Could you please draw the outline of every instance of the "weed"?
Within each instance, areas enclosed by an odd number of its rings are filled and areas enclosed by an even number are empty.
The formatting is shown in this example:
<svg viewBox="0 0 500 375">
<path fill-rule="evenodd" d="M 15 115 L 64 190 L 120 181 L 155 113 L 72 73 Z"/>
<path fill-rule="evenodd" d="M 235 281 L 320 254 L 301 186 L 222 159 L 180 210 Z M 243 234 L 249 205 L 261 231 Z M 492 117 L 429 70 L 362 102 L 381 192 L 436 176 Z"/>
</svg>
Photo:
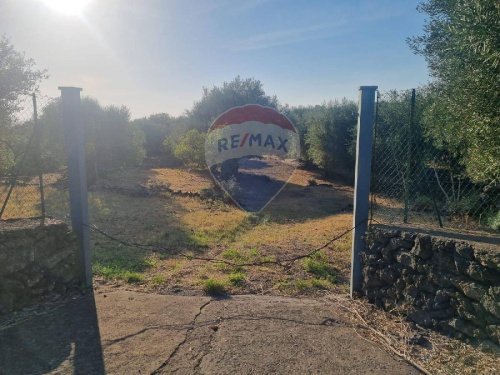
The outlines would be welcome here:
<svg viewBox="0 0 500 375">
<path fill-rule="evenodd" d="M 202 282 L 203 288 L 204 293 L 208 295 L 214 296 L 218 296 L 226 294 L 226 285 L 224 281 L 216 279 L 208 278 Z"/>
<path fill-rule="evenodd" d="M 336 277 L 333 268 L 328 264 L 326 255 L 319 252 L 309 257 L 304 259 L 303 266 L 305 271 L 314 275 L 318 278 L 326 280 L 331 283 L 335 283 Z"/>
<path fill-rule="evenodd" d="M 235 249 L 228 249 L 221 253 L 221 255 L 224 259 L 233 260 L 241 260 L 243 259 L 243 255 L 241 254 L 239 250 Z"/>
<path fill-rule="evenodd" d="M 327 290 L 333 287 L 333 283 L 326 279 L 321 279 L 315 278 L 311 280 L 311 286 L 318 289 L 322 289 Z"/>
<path fill-rule="evenodd" d="M 309 280 L 300 279 L 296 279 L 294 285 L 295 283 L 295 286 L 298 291 L 302 291 L 306 290 L 310 288 L 311 284 Z"/>
<path fill-rule="evenodd" d="M 237 272 L 232 272 L 229 276 L 229 280 L 232 285 L 237 286 L 242 286 L 245 282 L 245 274 L 242 272 L 235 271 Z"/>
<path fill-rule="evenodd" d="M 317 186 L 318 184 L 316 180 L 312 178 L 310 179 L 308 179 L 308 185 L 311 186 Z"/>
<path fill-rule="evenodd" d="M 157 274 L 152 277 L 150 282 L 151 282 L 152 285 L 161 286 L 159 285 L 165 284 L 167 280 L 165 276 L 161 274 Z"/>
</svg>

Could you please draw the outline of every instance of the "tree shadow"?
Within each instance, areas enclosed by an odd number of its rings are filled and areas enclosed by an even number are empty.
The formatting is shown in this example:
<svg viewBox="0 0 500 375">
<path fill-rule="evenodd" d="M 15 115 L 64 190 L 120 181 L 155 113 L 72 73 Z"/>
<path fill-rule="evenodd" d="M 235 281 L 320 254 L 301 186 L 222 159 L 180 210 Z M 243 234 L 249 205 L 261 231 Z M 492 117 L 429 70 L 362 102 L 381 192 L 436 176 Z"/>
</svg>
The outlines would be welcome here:
<svg viewBox="0 0 500 375">
<path fill-rule="evenodd" d="M 19 319 L 6 328 L 0 328 L 0 373 L 11 374 L 43 374 L 58 368 L 62 372 L 81 374 L 105 374 L 105 369 L 95 302 L 93 292 L 88 292 L 52 309 L 48 308 L 39 314 L 32 313 L 24 319 Z"/>
</svg>

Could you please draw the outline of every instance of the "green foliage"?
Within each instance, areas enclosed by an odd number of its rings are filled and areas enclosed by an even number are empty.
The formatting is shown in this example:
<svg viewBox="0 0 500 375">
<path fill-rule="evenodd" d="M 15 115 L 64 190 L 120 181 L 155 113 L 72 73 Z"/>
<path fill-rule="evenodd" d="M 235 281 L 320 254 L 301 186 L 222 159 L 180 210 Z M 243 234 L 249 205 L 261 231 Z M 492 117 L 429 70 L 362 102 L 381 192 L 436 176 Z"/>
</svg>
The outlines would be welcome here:
<svg viewBox="0 0 500 375">
<path fill-rule="evenodd" d="M 204 151 L 205 141 L 205 134 L 195 129 L 191 129 L 179 138 L 177 145 L 175 146 L 174 153 L 175 157 L 181 160 L 185 165 L 190 166 L 201 168 L 205 165 L 205 155 Z"/>
<path fill-rule="evenodd" d="M 177 125 L 177 119 L 176 119 L 165 113 L 161 113 L 157 114 L 154 114 L 144 118 L 136 119 L 131 122 L 132 126 L 136 127 L 144 133 L 145 141 L 144 145 L 147 157 L 159 157 L 164 155 L 165 149 L 163 143 L 167 136 L 171 135 Z"/>
<path fill-rule="evenodd" d="M 278 103 L 277 98 L 268 96 L 264 92 L 262 83 L 258 80 L 251 78 L 243 79 L 238 76 L 230 82 L 225 82 L 220 86 L 215 86 L 210 89 L 203 87 L 203 95 L 200 101 L 196 102 L 191 110 L 187 111 L 187 117 L 190 127 L 194 127 L 203 131 L 207 130 L 213 120 L 218 116 L 230 108 L 247 104 L 258 104 L 271 107 L 277 107 Z"/>
<path fill-rule="evenodd" d="M 224 259 L 233 260 L 242 260 L 244 257 L 239 250 L 232 248 L 231 248 L 222 252 L 221 255 Z"/>
<path fill-rule="evenodd" d="M 500 94 L 498 87 L 500 83 L 500 8 L 497 0 L 466 1 L 446 0 L 429 0 L 420 5 L 420 10 L 428 15 L 424 35 L 410 39 L 410 44 L 415 51 L 425 57 L 432 74 L 436 79 L 433 89 L 434 99 L 424 117 L 425 129 L 439 148 L 446 150 L 459 159 L 466 169 L 467 173 L 474 181 L 488 184 L 500 182 L 500 114 L 499 110 Z"/>
<path fill-rule="evenodd" d="M 102 107 L 95 99 L 87 98 L 82 98 L 81 111 L 81 120 L 85 130 L 87 164 L 89 179 L 91 180 L 101 173 L 127 166 L 137 165 L 143 161 L 145 155 L 144 146 L 144 134 L 137 127 L 131 126 L 128 108 L 112 106 Z M 56 100 L 44 108 L 39 120 L 42 129 L 41 144 L 43 168 L 47 171 L 53 170 L 62 166 L 67 162 L 64 147 L 64 135 L 61 117 L 61 100 Z"/>
<path fill-rule="evenodd" d="M 241 286 L 245 283 L 245 279 L 246 277 L 244 273 L 240 271 L 231 272 L 228 278 L 230 283 L 235 286 Z"/>
<path fill-rule="evenodd" d="M 208 279 L 203 281 L 202 284 L 203 290 L 205 294 L 213 296 L 218 296 L 223 295 L 227 293 L 226 288 L 226 284 L 221 280 L 210 278 Z"/>
<path fill-rule="evenodd" d="M 329 265 L 327 257 L 325 253 L 319 252 L 309 257 L 305 258 L 303 262 L 303 266 L 305 271 L 314 275 L 318 278 L 326 280 L 332 283 L 336 282 L 336 276 L 333 268 Z"/>
<path fill-rule="evenodd" d="M 118 247 L 105 244 L 101 244 L 99 248 L 94 252 L 92 268 L 94 274 L 113 280 L 123 280 L 132 283 L 144 281 L 144 273 L 150 266 L 145 259 L 147 254 L 139 252 L 135 249 L 126 248 L 118 245 Z"/>
<path fill-rule="evenodd" d="M 324 170 L 327 175 L 331 175 L 336 171 L 348 169 L 352 169 L 354 161 L 353 157 L 349 152 L 349 146 L 352 140 L 357 117 L 357 108 L 354 102 L 344 99 L 340 102 L 332 102 L 320 108 L 316 108 L 312 115 L 306 120 L 307 132 L 305 135 L 305 142 L 309 159 L 316 165 Z"/>
<path fill-rule="evenodd" d="M 487 214 L 486 222 L 489 228 L 496 230 L 500 230 L 500 210 L 494 210 L 496 211 L 492 211 L 488 216 Z"/>
<path fill-rule="evenodd" d="M 46 71 L 41 71 L 36 69 L 34 60 L 25 57 L 23 53 L 16 51 L 14 47 L 5 36 L 0 35 L 0 173 L 5 172 L 13 166 L 15 155 L 19 153 L 18 142 L 18 134 L 14 131 L 14 127 L 18 125 L 13 115 L 21 109 L 20 98 L 24 95 L 30 94 L 37 90 L 40 81 L 47 77 Z"/>
</svg>

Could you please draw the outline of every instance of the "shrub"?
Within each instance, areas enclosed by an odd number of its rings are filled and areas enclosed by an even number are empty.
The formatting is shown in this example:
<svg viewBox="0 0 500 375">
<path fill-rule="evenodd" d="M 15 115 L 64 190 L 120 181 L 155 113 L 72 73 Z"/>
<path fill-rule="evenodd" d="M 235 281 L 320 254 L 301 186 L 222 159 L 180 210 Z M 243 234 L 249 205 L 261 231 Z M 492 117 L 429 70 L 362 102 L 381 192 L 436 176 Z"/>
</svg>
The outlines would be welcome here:
<svg viewBox="0 0 500 375">
<path fill-rule="evenodd" d="M 232 285 L 236 286 L 240 286 L 244 284 L 245 282 L 245 274 L 242 272 L 232 272 L 229 276 L 229 280 Z"/>
<path fill-rule="evenodd" d="M 205 294 L 213 296 L 218 296 L 226 294 L 226 286 L 224 282 L 220 280 L 210 278 L 208 279 L 203 281 L 203 290 Z"/>
<path fill-rule="evenodd" d="M 498 230 L 500 229 L 500 211 L 496 211 L 496 213 L 492 213 L 487 217 L 486 222 L 487 224 L 491 229 Z"/>
<path fill-rule="evenodd" d="M 190 166 L 194 167 L 201 168 L 205 165 L 205 156 L 204 152 L 205 138 L 205 134 L 195 129 L 191 129 L 182 136 L 180 138 L 174 150 L 174 154 L 176 158 L 180 159 L 186 166 Z"/>
</svg>

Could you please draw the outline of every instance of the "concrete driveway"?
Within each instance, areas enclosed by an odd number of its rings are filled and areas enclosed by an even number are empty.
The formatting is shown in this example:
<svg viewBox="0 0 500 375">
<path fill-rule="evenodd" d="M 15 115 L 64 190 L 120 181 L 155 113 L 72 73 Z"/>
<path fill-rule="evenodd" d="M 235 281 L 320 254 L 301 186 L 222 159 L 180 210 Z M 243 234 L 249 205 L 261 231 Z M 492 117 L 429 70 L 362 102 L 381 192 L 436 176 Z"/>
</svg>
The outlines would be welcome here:
<svg viewBox="0 0 500 375">
<path fill-rule="evenodd" d="M 417 370 L 374 344 L 360 337 L 340 310 L 325 300 L 249 295 L 218 299 L 201 296 L 182 296 L 141 293 L 118 289 L 74 298 L 40 314 L 32 314 L 0 326 L 0 374 L 13 374 L 73 373 L 80 374 L 218 374 L 419 374 Z"/>
</svg>

